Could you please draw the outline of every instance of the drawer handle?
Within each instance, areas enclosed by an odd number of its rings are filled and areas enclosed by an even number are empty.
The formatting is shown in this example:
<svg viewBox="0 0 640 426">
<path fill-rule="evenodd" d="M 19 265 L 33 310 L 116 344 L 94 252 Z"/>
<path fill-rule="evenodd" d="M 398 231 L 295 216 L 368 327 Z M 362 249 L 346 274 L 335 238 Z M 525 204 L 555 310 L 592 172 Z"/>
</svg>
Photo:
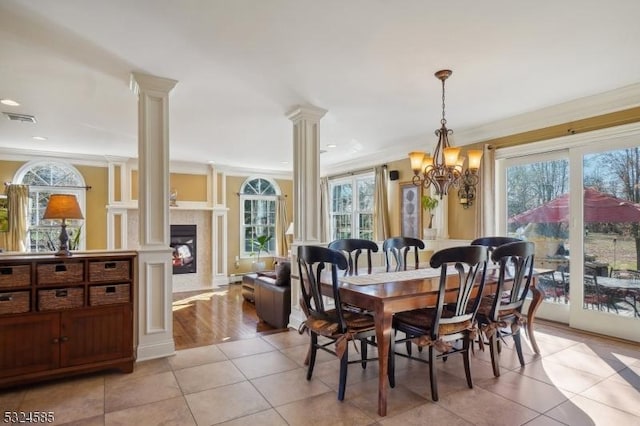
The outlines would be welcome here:
<svg viewBox="0 0 640 426">
<path fill-rule="evenodd" d="M 68 290 L 64 289 L 59 289 L 61 290 L 55 290 L 55 297 L 67 297 L 68 293 Z"/>
<path fill-rule="evenodd" d="M 67 269 L 66 265 L 62 264 L 60 265 L 55 265 L 55 272 L 66 272 L 67 270 Z"/>
<path fill-rule="evenodd" d="M 70 339 L 66 336 L 62 336 L 60 339 L 60 342 L 66 342 Z"/>
<path fill-rule="evenodd" d="M 105 293 L 116 293 L 116 287 L 114 286 L 109 286 L 105 288 Z"/>
<path fill-rule="evenodd" d="M 114 262 L 108 262 L 104 264 L 104 268 L 107 269 L 115 269 L 116 267 L 116 263 Z"/>
<path fill-rule="evenodd" d="M 0 302 L 3 301 L 11 301 L 12 299 L 12 294 L 2 294 L 4 295 L 0 295 Z"/>
<path fill-rule="evenodd" d="M 57 338 L 53 338 L 52 340 L 52 344 L 56 344 L 59 343 L 59 339 Z"/>
<path fill-rule="evenodd" d="M 11 267 L 2 267 L 4 268 L 0 268 L 0 274 L 3 275 L 12 275 L 13 271 L 13 268 Z"/>
</svg>

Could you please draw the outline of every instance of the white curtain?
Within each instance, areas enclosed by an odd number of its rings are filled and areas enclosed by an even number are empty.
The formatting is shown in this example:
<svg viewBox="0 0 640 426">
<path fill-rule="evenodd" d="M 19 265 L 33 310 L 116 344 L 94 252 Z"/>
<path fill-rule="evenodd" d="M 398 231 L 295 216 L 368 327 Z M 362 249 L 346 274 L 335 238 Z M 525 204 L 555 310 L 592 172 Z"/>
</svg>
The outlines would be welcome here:
<svg viewBox="0 0 640 426">
<path fill-rule="evenodd" d="M 385 166 L 377 166 L 374 171 L 375 179 L 374 208 L 374 241 L 383 241 L 390 237 L 390 223 L 388 207 L 387 184 L 387 170 Z"/>
<path fill-rule="evenodd" d="M 327 177 L 322 177 L 324 178 L 320 178 L 320 195 L 321 199 L 320 204 L 320 209 L 321 213 L 320 220 L 320 236 L 323 242 L 331 242 L 330 223 L 329 198 L 329 183 Z"/>
<path fill-rule="evenodd" d="M 495 216 L 495 150 L 487 144 L 484 144 L 480 180 L 477 190 L 476 213 L 476 222 L 478 226 L 476 238 L 487 236 L 494 236 L 496 231 L 495 226 L 496 219 Z"/>
<path fill-rule="evenodd" d="M 286 198 L 283 196 L 278 196 L 276 202 L 276 245 L 279 256 L 285 257 L 288 255 L 289 245 L 285 233 L 287 229 L 289 222 L 287 214 L 286 205 Z"/>
<path fill-rule="evenodd" d="M 29 185 L 16 185 L 12 184 L 7 186 L 6 193 L 8 200 L 8 212 L 9 228 L 8 232 L 0 232 L 0 248 L 9 251 L 26 252 L 27 250 L 28 215 L 29 189 Z"/>
</svg>

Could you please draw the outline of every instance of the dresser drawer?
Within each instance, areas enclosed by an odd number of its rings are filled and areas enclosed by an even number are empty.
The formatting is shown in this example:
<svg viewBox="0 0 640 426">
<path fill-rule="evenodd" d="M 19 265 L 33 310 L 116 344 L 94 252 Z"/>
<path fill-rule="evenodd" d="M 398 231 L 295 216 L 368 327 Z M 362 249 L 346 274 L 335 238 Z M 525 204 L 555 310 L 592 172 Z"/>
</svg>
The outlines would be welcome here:
<svg viewBox="0 0 640 426">
<path fill-rule="evenodd" d="M 66 288 L 45 290 L 38 290 L 38 310 L 41 311 L 77 308 L 84 306 L 84 289 L 81 287 L 70 287 Z"/>
<path fill-rule="evenodd" d="M 37 266 L 37 284 L 40 285 L 66 283 L 75 283 L 83 281 L 84 271 L 84 264 L 81 262 L 65 262 L 63 263 L 39 264 Z"/>
<path fill-rule="evenodd" d="M 31 269 L 30 265 L 12 265 L 8 266 L 4 266 L 0 267 L 0 288 L 7 287 L 12 287 L 29 286 L 31 283 Z"/>
<path fill-rule="evenodd" d="M 89 302 L 90 306 L 106 305 L 111 304 L 128 303 L 130 300 L 130 284 L 114 284 L 110 285 L 95 285 L 89 287 Z"/>
<path fill-rule="evenodd" d="M 30 291 L 18 291 L 16 292 L 0 292 L 0 314 L 11 314 L 28 312 L 30 309 Z"/>
<path fill-rule="evenodd" d="M 126 260 L 117 260 L 113 261 L 109 261 L 89 262 L 89 282 L 95 282 L 121 281 L 130 279 L 130 261 Z"/>
</svg>

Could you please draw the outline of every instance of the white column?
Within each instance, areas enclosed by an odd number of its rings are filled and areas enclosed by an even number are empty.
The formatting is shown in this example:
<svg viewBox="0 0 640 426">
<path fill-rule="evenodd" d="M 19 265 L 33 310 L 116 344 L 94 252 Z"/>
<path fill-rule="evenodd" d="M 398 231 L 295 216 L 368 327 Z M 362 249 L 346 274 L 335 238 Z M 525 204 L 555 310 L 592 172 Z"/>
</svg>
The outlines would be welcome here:
<svg viewBox="0 0 640 426">
<path fill-rule="evenodd" d="M 299 305 L 299 272 L 297 266 L 296 246 L 303 244 L 321 244 L 320 225 L 321 212 L 320 204 L 320 119 L 326 114 L 326 110 L 312 106 L 297 106 L 287 116 L 293 123 L 293 153 L 294 157 L 293 170 L 294 218 L 294 242 L 292 250 L 291 302 L 292 306 L 289 325 L 296 328 L 306 318 Z"/>
<path fill-rule="evenodd" d="M 169 118 L 168 95 L 178 81 L 137 73 L 131 73 L 131 88 L 138 96 L 138 130 L 139 230 L 138 270 L 137 359 L 142 360 L 168 356 L 175 352 L 172 328 L 172 271 L 170 242 L 168 197 L 169 189 Z"/>
</svg>

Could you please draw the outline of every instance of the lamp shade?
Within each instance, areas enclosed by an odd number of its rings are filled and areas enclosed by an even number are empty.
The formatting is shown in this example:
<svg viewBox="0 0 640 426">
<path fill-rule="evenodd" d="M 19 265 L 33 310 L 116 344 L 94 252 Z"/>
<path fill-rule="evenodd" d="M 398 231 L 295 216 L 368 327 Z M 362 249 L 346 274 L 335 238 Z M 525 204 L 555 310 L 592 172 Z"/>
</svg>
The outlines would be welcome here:
<svg viewBox="0 0 640 426">
<path fill-rule="evenodd" d="M 49 200 L 42 219 L 84 219 L 79 205 L 75 195 L 71 194 L 51 194 Z"/>
</svg>

